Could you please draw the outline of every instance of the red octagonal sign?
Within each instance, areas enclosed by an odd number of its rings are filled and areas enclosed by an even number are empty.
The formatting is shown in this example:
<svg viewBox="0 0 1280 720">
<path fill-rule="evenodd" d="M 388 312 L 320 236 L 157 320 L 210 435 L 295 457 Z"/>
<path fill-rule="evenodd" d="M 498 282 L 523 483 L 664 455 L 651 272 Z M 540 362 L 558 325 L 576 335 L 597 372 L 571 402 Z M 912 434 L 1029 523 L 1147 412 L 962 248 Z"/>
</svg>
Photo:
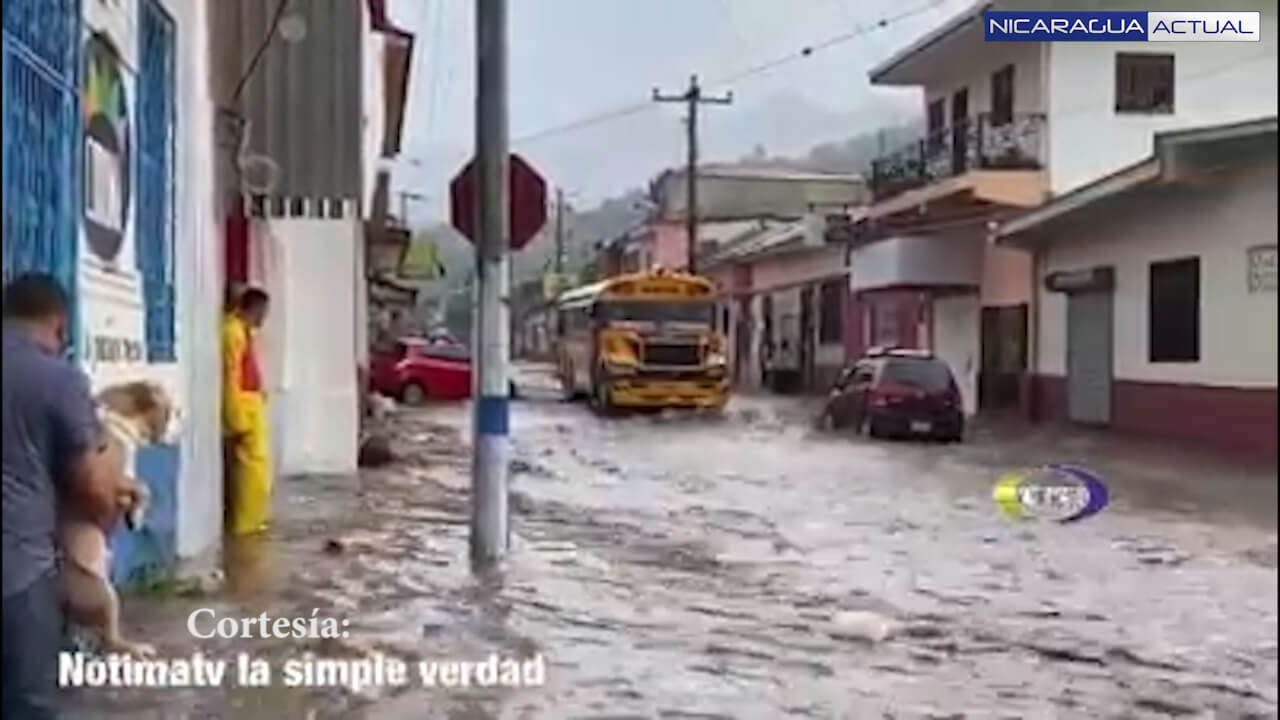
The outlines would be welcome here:
<svg viewBox="0 0 1280 720">
<path fill-rule="evenodd" d="M 514 153 L 509 156 L 510 247 L 514 250 L 518 250 L 528 243 L 547 221 L 547 196 L 545 180 L 522 158 Z M 477 230 L 476 226 L 477 196 L 475 164 L 474 158 L 455 177 L 450 185 L 451 213 L 452 224 L 460 233 L 475 242 Z"/>
</svg>

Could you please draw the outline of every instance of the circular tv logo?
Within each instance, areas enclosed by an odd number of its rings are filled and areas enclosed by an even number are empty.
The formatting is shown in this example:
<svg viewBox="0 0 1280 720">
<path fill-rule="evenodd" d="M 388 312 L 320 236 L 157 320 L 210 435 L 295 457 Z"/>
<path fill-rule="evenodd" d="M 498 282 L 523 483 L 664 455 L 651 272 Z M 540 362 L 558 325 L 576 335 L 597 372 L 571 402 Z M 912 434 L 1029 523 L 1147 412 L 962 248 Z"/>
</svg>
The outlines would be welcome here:
<svg viewBox="0 0 1280 720">
<path fill-rule="evenodd" d="M 1000 509 L 1006 516 L 1020 520 L 1047 520 L 1065 524 L 1079 521 L 1098 513 L 1108 504 L 1109 494 L 1105 485 L 1097 475 L 1079 466 L 1050 464 L 1027 470 L 1012 472 L 1001 477 L 993 492 L 993 498 Z"/>
</svg>

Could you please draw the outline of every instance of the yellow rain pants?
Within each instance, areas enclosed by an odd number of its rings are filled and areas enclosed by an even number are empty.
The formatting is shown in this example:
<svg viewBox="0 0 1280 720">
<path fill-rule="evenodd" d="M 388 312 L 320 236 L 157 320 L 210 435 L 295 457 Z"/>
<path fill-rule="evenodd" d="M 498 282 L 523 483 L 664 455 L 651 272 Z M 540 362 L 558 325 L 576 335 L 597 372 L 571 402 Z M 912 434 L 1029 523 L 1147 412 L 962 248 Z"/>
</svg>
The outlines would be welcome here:
<svg viewBox="0 0 1280 720">
<path fill-rule="evenodd" d="M 231 535 L 247 535 L 265 530 L 270 518 L 272 482 L 268 435 L 267 408 L 262 378 L 254 351 L 252 329 L 238 317 L 230 314 L 224 319 L 222 331 L 223 361 L 223 420 L 224 436 L 229 444 L 225 456 L 228 463 L 227 523 Z"/>
</svg>

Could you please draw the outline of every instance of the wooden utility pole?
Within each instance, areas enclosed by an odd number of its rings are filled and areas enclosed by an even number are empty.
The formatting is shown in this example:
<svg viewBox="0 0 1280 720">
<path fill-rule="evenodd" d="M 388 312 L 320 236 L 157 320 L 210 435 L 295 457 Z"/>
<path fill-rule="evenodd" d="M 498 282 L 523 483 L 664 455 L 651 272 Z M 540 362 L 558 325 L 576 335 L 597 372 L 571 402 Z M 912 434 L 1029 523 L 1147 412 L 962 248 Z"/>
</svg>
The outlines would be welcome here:
<svg viewBox="0 0 1280 720">
<path fill-rule="evenodd" d="M 653 100 L 657 102 L 679 102 L 687 104 L 687 140 L 686 201 L 687 267 L 689 273 L 697 273 L 697 238 L 698 220 L 697 187 L 698 137 L 697 133 L 698 105 L 703 104 L 713 104 L 726 105 L 732 103 L 732 91 L 721 97 L 710 97 L 703 94 L 696 74 L 691 76 L 689 88 L 681 95 L 663 95 L 656 87 L 653 92 Z"/>
</svg>

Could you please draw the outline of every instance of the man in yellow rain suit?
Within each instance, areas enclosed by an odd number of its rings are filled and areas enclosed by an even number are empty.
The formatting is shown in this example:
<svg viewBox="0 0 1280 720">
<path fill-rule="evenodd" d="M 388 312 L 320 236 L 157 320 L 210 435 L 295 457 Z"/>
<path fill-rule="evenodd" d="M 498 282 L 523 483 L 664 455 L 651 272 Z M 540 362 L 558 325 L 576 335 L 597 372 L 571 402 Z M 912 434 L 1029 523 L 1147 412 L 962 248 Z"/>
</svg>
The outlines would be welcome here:
<svg viewBox="0 0 1280 720">
<path fill-rule="evenodd" d="M 238 294 L 227 310 L 222 328 L 223 368 L 223 419 L 224 437 L 227 444 L 228 504 L 228 529 L 232 535 L 247 535 L 266 530 L 270 516 L 272 477 L 269 449 L 265 382 L 255 349 L 255 336 L 265 317 L 269 302 L 268 295 L 260 289 L 250 288 Z"/>
</svg>

